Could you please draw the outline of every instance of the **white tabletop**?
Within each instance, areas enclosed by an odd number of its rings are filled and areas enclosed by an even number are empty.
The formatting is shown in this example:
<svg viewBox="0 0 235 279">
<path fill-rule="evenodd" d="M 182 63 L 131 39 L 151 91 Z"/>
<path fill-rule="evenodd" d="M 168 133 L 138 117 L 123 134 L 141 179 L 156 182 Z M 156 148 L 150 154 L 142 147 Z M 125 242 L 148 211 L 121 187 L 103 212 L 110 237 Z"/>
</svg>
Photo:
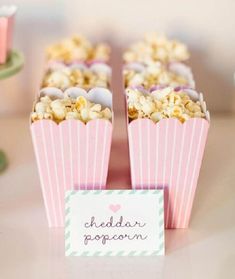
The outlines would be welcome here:
<svg viewBox="0 0 235 279">
<path fill-rule="evenodd" d="M 27 278 L 34 279 L 95 278 L 99 279 L 124 278 L 132 279 L 145 278 L 171 278 L 204 279 L 235 278 L 235 159 L 235 116 L 213 116 L 200 176 L 189 229 L 183 230 L 172 230 L 166 231 L 166 256 L 162 257 L 130 258 L 64 258 L 64 249 L 63 229 L 48 229 L 43 204 L 36 164 L 32 146 L 27 117 L 15 118 L 0 118 L 0 148 L 7 153 L 10 163 L 9 167 L 0 177 L 0 278 L 6 279 Z M 126 186 L 129 182 L 128 158 L 125 131 L 122 126 L 123 120 L 115 119 L 115 140 L 113 145 L 110 166 L 109 187 L 116 188 Z M 117 151 L 121 143 L 123 148 L 121 153 Z"/>
</svg>

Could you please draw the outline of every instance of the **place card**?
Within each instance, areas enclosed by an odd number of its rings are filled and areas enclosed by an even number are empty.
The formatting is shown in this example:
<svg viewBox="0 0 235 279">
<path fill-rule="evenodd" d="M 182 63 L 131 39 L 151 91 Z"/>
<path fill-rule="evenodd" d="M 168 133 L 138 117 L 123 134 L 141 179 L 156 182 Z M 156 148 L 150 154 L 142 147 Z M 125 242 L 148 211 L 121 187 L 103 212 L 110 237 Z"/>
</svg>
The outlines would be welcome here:
<svg viewBox="0 0 235 279">
<path fill-rule="evenodd" d="M 66 191 L 65 204 L 65 256 L 155 256 L 164 254 L 164 206 L 163 189 L 157 190 L 92 190 Z"/>
</svg>

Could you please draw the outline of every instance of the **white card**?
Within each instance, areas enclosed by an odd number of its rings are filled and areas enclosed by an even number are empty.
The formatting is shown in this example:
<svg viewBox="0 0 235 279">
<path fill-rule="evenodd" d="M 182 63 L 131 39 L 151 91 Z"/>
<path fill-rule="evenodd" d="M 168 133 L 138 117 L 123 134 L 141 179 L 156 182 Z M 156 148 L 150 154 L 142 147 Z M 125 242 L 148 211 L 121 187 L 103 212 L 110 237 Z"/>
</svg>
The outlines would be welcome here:
<svg viewBox="0 0 235 279">
<path fill-rule="evenodd" d="M 164 254 L 164 215 L 163 190 L 85 190 L 83 191 L 67 191 L 65 199 L 65 252 L 66 256 L 152 256 Z"/>
</svg>

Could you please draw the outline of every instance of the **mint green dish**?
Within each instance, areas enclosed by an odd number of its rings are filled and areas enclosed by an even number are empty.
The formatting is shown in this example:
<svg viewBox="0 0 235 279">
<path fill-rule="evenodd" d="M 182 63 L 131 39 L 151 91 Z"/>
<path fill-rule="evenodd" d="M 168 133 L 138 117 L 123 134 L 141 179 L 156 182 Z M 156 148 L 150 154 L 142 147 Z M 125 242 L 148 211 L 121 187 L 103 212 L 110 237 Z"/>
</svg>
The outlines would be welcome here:
<svg viewBox="0 0 235 279">
<path fill-rule="evenodd" d="M 12 50 L 5 64 L 0 65 L 0 80 L 8 78 L 14 75 L 19 72 L 22 68 L 24 64 L 24 57 L 22 53 L 18 51 L 14 50 Z"/>
</svg>

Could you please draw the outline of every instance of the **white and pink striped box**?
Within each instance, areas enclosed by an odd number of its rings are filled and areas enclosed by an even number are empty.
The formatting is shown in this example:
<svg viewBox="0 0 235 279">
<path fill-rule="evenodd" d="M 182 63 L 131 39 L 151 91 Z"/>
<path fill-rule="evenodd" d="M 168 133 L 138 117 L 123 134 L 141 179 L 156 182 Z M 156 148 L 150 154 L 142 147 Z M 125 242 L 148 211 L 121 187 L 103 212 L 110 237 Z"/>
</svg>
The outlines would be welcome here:
<svg viewBox="0 0 235 279">
<path fill-rule="evenodd" d="M 64 195 L 66 190 L 93 189 L 105 189 L 107 178 L 113 127 L 110 121 L 102 119 L 96 119 L 90 121 L 86 124 L 79 120 L 65 120 L 58 124 L 51 120 L 39 120 L 30 124 L 32 138 L 40 179 L 43 196 L 49 227 L 60 227 L 64 225 Z M 80 89 L 74 88 L 69 88 L 70 92 L 75 93 Z"/>
<path fill-rule="evenodd" d="M 7 60 L 8 55 L 11 49 L 12 45 L 13 29 L 15 14 L 17 10 L 16 6 L 4 6 L 0 7 L 0 64 L 4 64 Z"/>
<path fill-rule="evenodd" d="M 203 109 L 206 115 L 206 119 L 198 118 L 192 118 L 188 120 L 183 124 L 178 119 L 163 119 L 155 124 L 151 119 L 138 119 L 131 121 L 128 125 L 129 153 L 130 157 L 132 189 L 145 189 L 164 188 L 165 206 L 165 226 L 167 229 L 178 228 L 188 228 L 194 197 L 201 165 L 208 132 L 210 120 L 209 113 L 206 109 L 202 94 L 199 94 Z"/>
</svg>

